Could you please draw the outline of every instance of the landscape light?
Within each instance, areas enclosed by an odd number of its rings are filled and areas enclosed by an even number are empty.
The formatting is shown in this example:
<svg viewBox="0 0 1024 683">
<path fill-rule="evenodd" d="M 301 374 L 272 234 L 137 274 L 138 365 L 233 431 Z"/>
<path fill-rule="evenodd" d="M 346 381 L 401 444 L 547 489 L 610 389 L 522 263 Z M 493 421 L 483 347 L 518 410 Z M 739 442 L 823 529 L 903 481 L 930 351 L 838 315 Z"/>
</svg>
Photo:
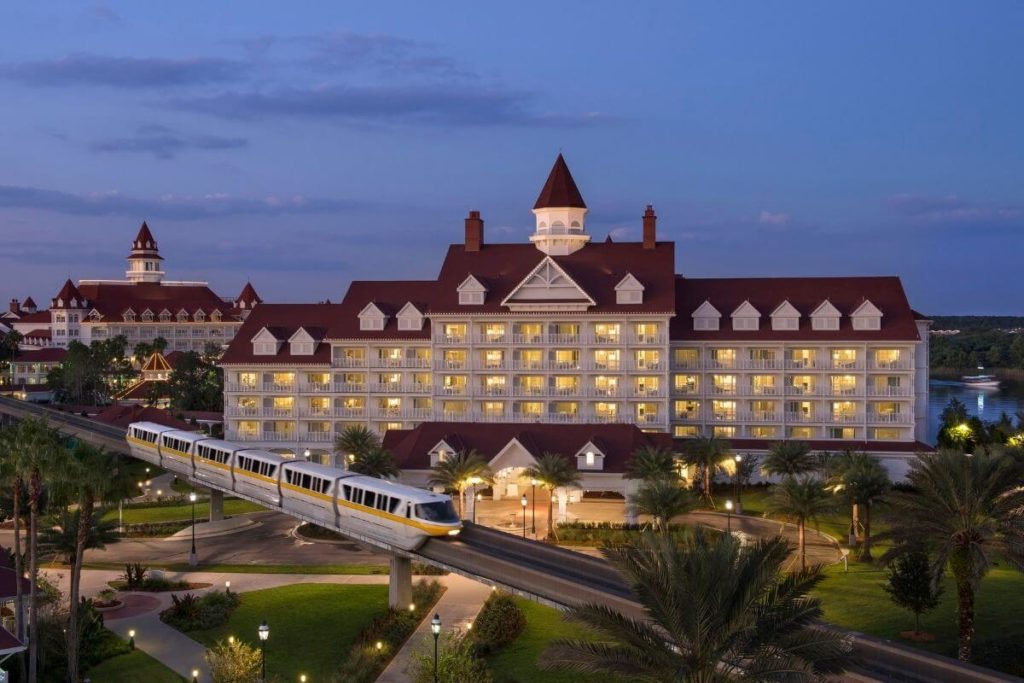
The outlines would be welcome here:
<svg viewBox="0 0 1024 683">
<path fill-rule="evenodd" d="M 198 683 L 198 679 L 199 673 L 198 669 L 193 669 L 192 672 L 192 683 Z"/>
<path fill-rule="evenodd" d="M 381 651 L 383 649 L 383 645 L 382 641 L 377 641 L 375 645 L 377 651 Z"/>
<path fill-rule="evenodd" d="M 410 612 L 414 612 L 416 607 L 414 603 L 410 603 L 409 606 L 409 610 Z"/>
<path fill-rule="evenodd" d="M 193 503 L 197 502 L 197 496 L 195 492 L 190 492 L 189 497 L 189 501 Z"/>
</svg>

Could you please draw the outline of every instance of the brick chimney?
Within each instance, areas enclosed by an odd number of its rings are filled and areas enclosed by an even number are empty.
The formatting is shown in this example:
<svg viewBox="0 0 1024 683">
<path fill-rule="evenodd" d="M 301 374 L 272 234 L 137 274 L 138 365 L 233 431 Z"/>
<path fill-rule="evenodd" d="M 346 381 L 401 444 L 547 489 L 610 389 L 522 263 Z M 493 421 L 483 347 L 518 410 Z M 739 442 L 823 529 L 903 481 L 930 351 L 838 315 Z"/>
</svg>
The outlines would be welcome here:
<svg viewBox="0 0 1024 683">
<path fill-rule="evenodd" d="M 477 252 L 481 250 L 484 240 L 484 221 L 481 219 L 479 211 L 470 211 L 465 221 L 465 251 L 470 252 Z"/>
<path fill-rule="evenodd" d="M 656 246 L 656 222 L 657 218 L 652 205 L 647 205 L 643 218 L 643 249 L 654 249 Z"/>
<path fill-rule="evenodd" d="M 14 314 L 19 314 L 20 309 L 19 300 L 15 298 L 10 300 L 9 307 L 9 311 Z"/>
</svg>

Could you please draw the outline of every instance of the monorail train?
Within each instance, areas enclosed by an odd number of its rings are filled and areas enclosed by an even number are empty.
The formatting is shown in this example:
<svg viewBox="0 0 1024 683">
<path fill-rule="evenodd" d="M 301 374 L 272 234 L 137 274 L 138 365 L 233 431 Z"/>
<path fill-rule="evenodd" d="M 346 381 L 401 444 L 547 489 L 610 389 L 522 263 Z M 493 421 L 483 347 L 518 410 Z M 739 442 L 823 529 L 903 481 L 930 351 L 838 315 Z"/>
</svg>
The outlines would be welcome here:
<svg viewBox="0 0 1024 683">
<path fill-rule="evenodd" d="M 406 550 L 416 550 L 430 537 L 454 536 L 460 532 L 461 523 L 449 496 L 339 469 L 286 458 L 277 454 L 148 422 L 130 424 L 126 438 L 133 456 L 191 480 L 247 498 L 325 527 L 357 537 L 364 537 Z"/>
</svg>

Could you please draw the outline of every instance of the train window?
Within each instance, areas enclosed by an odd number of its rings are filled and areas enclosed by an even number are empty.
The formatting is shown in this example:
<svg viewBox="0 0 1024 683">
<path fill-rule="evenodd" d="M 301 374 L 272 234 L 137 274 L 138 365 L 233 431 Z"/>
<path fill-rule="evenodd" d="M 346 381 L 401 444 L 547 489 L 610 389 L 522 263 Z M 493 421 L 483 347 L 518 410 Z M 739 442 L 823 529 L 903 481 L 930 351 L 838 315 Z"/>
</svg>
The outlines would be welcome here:
<svg viewBox="0 0 1024 683">
<path fill-rule="evenodd" d="M 344 500 L 351 501 L 352 497 L 352 487 L 349 485 L 342 485 L 343 497 Z"/>
<path fill-rule="evenodd" d="M 362 504 L 363 495 L 364 491 L 358 488 L 353 488 L 353 496 L 351 499 L 354 503 L 358 504 Z"/>
<path fill-rule="evenodd" d="M 376 497 L 376 493 L 371 491 L 366 491 L 363 503 L 366 506 L 371 508 L 375 507 Z"/>
<path fill-rule="evenodd" d="M 458 516 L 451 501 L 448 500 L 419 504 L 415 505 L 415 511 L 417 518 L 433 522 L 454 522 L 458 521 Z"/>
<path fill-rule="evenodd" d="M 411 516 L 412 503 L 407 503 L 406 508 L 405 514 L 406 518 L 410 518 Z"/>
<path fill-rule="evenodd" d="M 383 510 L 387 509 L 388 501 L 388 496 L 381 494 L 378 497 L 377 504 L 376 506 L 378 510 Z"/>
<path fill-rule="evenodd" d="M 396 513 L 401 503 L 400 499 L 393 496 L 390 500 L 389 512 L 392 514 Z"/>
</svg>

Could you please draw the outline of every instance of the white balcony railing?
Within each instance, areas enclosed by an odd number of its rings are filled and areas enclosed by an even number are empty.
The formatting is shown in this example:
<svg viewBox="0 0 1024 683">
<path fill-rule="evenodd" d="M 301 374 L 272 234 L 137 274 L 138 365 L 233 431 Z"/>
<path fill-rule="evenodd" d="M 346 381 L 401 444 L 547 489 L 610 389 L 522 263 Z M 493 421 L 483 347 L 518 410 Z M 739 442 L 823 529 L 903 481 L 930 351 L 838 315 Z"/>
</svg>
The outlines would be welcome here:
<svg viewBox="0 0 1024 683">
<path fill-rule="evenodd" d="M 913 424 L 914 418 L 912 414 L 900 412 L 892 413 L 880 413 L 869 410 L 868 417 L 868 422 L 879 424 Z"/>
<path fill-rule="evenodd" d="M 902 386 L 895 387 L 885 386 L 868 386 L 867 395 L 873 397 L 908 397 L 913 396 L 913 388 Z"/>
<path fill-rule="evenodd" d="M 291 393 L 295 391 L 296 387 L 296 383 L 286 383 L 264 382 L 262 386 L 265 393 Z"/>
<path fill-rule="evenodd" d="M 893 361 L 881 361 L 873 360 L 869 361 L 868 369 L 881 371 L 888 370 L 896 370 L 905 371 L 913 369 L 913 361 L 910 359 L 901 359 Z"/>
<path fill-rule="evenodd" d="M 367 368 L 367 362 L 365 358 L 337 357 L 333 357 L 331 363 L 333 367 L 344 368 Z"/>
</svg>

